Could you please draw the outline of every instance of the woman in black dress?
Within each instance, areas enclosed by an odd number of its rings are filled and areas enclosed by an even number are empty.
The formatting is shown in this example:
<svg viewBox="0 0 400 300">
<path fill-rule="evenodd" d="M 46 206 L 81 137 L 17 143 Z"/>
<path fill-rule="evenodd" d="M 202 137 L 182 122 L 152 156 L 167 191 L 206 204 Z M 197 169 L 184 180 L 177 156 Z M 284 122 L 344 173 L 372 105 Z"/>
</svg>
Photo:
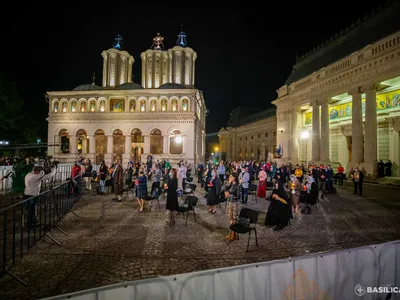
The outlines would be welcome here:
<svg viewBox="0 0 400 300">
<path fill-rule="evenodd" d="M 177 170 L 174 168 L 172 168 L 171 171 L 167 186 L 167 195 L 166 208 L 169 212 L 170 220 L 169 225 L 170 227 L 174 225 L 175 225 L 175 220 L 176 212 L 178 208 L 178 198 L 177 191 L 178 187 Z"/>
<path fill-rule="evenodd" d="M 221 192 L 221 182 L 215 170 L 212 170 L 211 175 L 211 179 L 208 185 L 207 204 L 209 207 L 208 212 L 214 214 L 216 213 L 216 206 L 218 205 L 219 201 L 219 196 Z"/>
<path fill-rule="evenodd" d="M 291 202 L 282 184 L 280 182 L 275 184 L 275 188 L 271 195 L 271 202 L 269 207 L 267 213 L 265 221 L 265 226 L 275 226 L 274 231 L 280 230 L 287 226 L 289 222 L 289 218 L 291 217 Z"/>
</svg>

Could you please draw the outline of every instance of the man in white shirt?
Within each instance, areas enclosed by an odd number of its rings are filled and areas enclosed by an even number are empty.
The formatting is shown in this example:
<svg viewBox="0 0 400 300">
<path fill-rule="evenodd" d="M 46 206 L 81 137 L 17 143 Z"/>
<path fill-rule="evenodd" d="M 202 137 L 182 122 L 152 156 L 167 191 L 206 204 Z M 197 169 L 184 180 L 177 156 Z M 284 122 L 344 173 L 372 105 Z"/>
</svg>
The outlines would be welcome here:
<svg viewBox="0 0 400 300">
<path fill-rule="evenodd" d="M 28 199 L 31 198 L 29 205 L 29 209 L 28 218 L 29 216 L 28 225 L 33 226 L 36 222 L 36 213 L 35 215 L 37 197 L 32 198 L 40 194 L 41 185 L 42 181 L 47 180 L 54 176 L 56 172 L 56 168 L 53 169 L 51 173 L 47 174 L 44 173 L 39 166 L 35 166 L 32 172 L 27 174 L 25 178 L 25 184 L 24 199 Z"/>
</svg>

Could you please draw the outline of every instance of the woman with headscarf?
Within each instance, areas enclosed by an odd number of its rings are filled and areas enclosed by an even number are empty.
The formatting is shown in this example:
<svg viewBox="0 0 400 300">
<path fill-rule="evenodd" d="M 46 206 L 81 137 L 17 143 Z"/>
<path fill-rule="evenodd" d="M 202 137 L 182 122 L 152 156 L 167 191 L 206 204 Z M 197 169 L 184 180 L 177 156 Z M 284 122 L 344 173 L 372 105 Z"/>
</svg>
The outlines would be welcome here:
<svg viewBox="0 0 400 300">
<path fill-rule="evenodd" d="M 239 181 L 237 175 L 233 172 L 228 179 L 228 183 L 224 189 L 224 195 L 227 201 L 226 216 L 231 225 L 235 223 L 237 219 L 239 207 L 240 195 L 240 188 L 238 184 Z M 232 241 L 236 239 L 237 235 L 234 231 L 230 231 L 230 234 L 224 237 Z"/>
<path fill-rule="evenodd" d="M 309 175 L 307 178 L 306 188 L 307 196 L 307 203 L 310 205 L 315 205 L 318 197 L 318 189 L 315 181 L 312 175 Z"/>
<path fill-rule="evenodd" d="M 257 190 L 257 197 L 260 198 L 266 198 L 266 183 L 267 175 L 265 171 L 263 170 L 261 170 L 258 175 L 259 180 Z"/>
<path fill-rule="evenodd" d="M 221 182 L 217 174 L 216 170 L 213 169 L 211 173 L 211 179 L 208 185 L 207 204 L 209 208 L 208 207 L 208 212 L 214 214 L 216 213 L 216 206 L 218 205 L 219 201 L 219 197 L 221 190 Z"/>
<path fill-rule="evenodd" d="M 299 213 L 300 201 L 301 192 L 302 186 L 300 182 L 294 174 L 291 174 L 290 177 L 290 182 L 288 183 L 288 187 L 290 188 L 292 204 L 292 213 L 293 215 L 297 215 Z"/>
<path fill-rule="evenodd" d="M 278 182 L 275 185 L 275 187 L 271 195 L 271 202 L 268 209 L 265 221 L 265 226 L 275 226 L 273 230 L 276 231 L 280 230 L 287 226 L 289 222 L 289 218 L 291 218 L 291 203 L 289 198 L 282 184 Z"/>
</svg>

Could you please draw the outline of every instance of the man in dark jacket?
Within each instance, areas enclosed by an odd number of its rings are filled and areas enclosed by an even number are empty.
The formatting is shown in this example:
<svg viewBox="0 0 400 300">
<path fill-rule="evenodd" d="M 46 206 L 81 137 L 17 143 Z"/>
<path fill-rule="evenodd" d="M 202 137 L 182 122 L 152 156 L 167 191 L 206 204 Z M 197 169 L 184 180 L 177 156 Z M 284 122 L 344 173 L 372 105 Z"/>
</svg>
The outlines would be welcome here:
<svg viewBox="0 0 400 300">
<path fill-rule="evenodd" d="M 351 177 L 353 181 L 354 185 L 354 195 L 359 194 L 361 197 L 362 195 L 362 188 L 363 184 L 364 176 L 363 172 L 357 167 L 356 166 L 351 174 Z"/>
<path fill-rule="evenodd" d="M 201 183 L 202 181 L 204 171 L 204 167 L 203 163 L 199 162 L 198 166 L 197 167 L 197 171 L 198 183 Z"/>
<path fill-rule="evenodd" d="M 320 168 L 318 172 L 317 171 L 318 185 L 318 191 L 321 191 L 321 199 L 324 199 L 326 190 L 326 187 L 327 173 L 325 168 L 324 165 L 320 165 Z"/>
</svg>

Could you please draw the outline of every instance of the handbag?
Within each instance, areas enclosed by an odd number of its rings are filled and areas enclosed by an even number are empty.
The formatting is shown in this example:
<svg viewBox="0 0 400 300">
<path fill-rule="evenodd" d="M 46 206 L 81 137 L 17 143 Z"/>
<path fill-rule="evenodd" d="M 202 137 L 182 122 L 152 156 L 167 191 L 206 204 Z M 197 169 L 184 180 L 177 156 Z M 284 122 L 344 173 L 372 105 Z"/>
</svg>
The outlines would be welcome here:
<svg viewBox="0 0 400 300">
<path fill-rule="evenodd" d="M 250 227 L 250 219 L 248 218 L 242 217 L 238 217 L 237 224 L 239 225 L 247 228 Z"/>
</svg>

